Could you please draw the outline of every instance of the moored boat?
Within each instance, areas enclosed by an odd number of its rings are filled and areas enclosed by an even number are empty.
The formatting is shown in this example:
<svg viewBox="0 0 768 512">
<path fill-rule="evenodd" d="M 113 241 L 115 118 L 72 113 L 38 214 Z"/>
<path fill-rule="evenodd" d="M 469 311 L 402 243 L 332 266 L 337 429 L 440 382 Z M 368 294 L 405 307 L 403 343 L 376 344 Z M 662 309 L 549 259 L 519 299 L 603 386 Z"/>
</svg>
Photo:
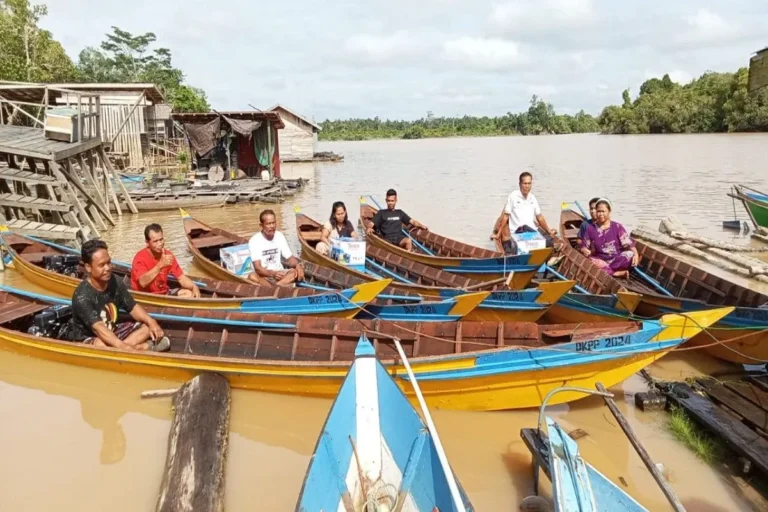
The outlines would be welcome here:
<svg viewBox="0 0 768 512">
<path fill-rule="evenodd" d="M 743 205 L 755 227 L 768 229 L 768 194 L 763 193 L 754 189 L 741 185 L 733 185 L 731 191 L 728 195 L 734 199 L 739 200 Z"/>
<path fill-rule="evenodd" d="M 425 230 L 413 230 L 404 234 L 418 240 L 413 244 L 417 252 L 410 252 L 398 246 L 391 244 L 374 234 L 367 237 L 366 241 L 372 246 L 381 248 L 405 258 L 453 273 L 484 281 L 506 277 L 512 272 L 516 281 L 514 288 L 521 288 L 527 285 L 541 266 L 546 263 L 552 252 L 552 249 L 536 249 L 527 254 L 508 255 L 469 245 L 429 232 L 420 233 Z M 364 228 L 371 226 L 373 217 L 377 209 L 361 200 L 360 211 L 360 222 Z M 461 256 L 441 256 L 418 241 L 419 236 L 432 246 L 450 254 L 461 254 Z"/>
<path fill-rule="evenodd" d="M 403 510 L 415 512 L 473 511 L 473 507 L 449 466 L 445 467 L 441 461 L 442 448 L 406 397 L 378 360 L 373 345 L 362 335 L 355 350 L 355 357 L 331 408 L 317 442 L 304 479 L 295 512 L 328 510 L 350 512 L 369 510 Z M 458 494 L 459 504 L 454 502 L 454 493 Z"/>
<path fill-rule="evenodd" d="M 389 284 L 389 280 L 360 284 L 345 290 L 321 292 L 307 289 L 255 290 L 263 296 L 251 297 L 236 297 L 222 298 L 205 288 L 206 281 L 202 282 L 201 293 L 206 294 L 198 299 L 156 294 L 130 290 L 135 299 L 143 305 L 171 306 L 195 309 L 213 309 L 251 313 L 271 313 L 300 314 L 353 318 L 360 312 L 360 308 L 372 302 Z M 83 270 L 80 264 L 79 255 L 67 252 L 54 244 L 45 243 L 6 231 L 0 233 L 0 238 L 13 259 L 15 269 L 31 282 L 46 289 L 70 297 L 83 278 Z M 120 263 L 113 265 L 113 271 L 130 289 L 130 267 Z"/>
<path fill-rule="evenodd" d="M 368 332 L 378 355 L 405 393 L 412 397 L 403 367 L 397 363 L 392 338 L 400 338 L 428 404 L 436 407 L 471 410 L 493 410 L 539 406 L 543 395 L 562 385 L 590 387 L 599 381 L 611 387 L 664 355 L 729 312 L 730 308 L 663 317 L 658 321 L 548 326 L 527 323 L 500 323 L 486 322 L 406 323 L 276 315 L 254 315 L 214 311 L 197 311 L 189 318 L 189 310 L 170 308 L 153 309 L 153 314 L 162 314 L 161 324 L 172 345 L 168 353 L 126 351 L 58 340 L 49 315 L 39 315 L 53 305 L 33 295 L 2 292 L 0 296 L 0 346 L 23 354 L 86 367 L 184 380 L 204 371 L 221 372 L 235 388 L 333 398 L 352 359 L 357 340 L 363 332 Z M 578 394 L 560 393 L 555 403 L 564 403 L 582 397 Z M 45 328 L 36 335 L 26 333 L 36 321 Z"/>
<path fill-rule="evenodd" d="M 656 318 L 662 314 L 709 309 L 725 306 L 734 306 L 735 310 L 711 328 L 690 340 L 689 346 L 706 346 L 707 353 L 724 360 L 740 364 L 755 364 L 768 360 L 768 310 L 763 306 L 768 303 L 768 296 L 743 286 L 720 275 L 715 275 L 648 243 L 637 240 L 636 247 L 640 256 L 639 268 L 643 274 L 642 278 L 630 272 L 630 279 L 616 279 L 601 270 L 568 244 L 563 244 L 560 252 L 564 257 L 557 269 L 564 275 L 577 281 L 592 293 L 616 293 L 622 291 L 632 291 L 642 296 L 634 314 L 641 318 Z M 564 210 L 561 214 L 561 227 L 564 238 L 569 239 L 576 234 L 583 216 L 571 210 Z"/>
</svg>

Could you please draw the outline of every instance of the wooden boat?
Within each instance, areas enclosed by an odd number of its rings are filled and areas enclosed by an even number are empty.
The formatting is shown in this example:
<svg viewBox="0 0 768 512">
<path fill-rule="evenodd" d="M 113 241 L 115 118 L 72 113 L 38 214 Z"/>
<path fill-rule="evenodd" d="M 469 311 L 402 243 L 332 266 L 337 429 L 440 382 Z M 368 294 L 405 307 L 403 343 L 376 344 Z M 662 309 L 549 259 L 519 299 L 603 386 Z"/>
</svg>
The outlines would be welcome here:
<svg viewBox="0 0 768 512">
<path fill-rule="evenodd" d="M 230 202 L 228 196 L 223 196 L 219 194 L 213 195 L 199 195 L 191 194 L 187 196 L 176 195 L 170 193 L 166 194 L 132 194 L 131 197 L 139 212 L 164 211 L 168 211 L 177 209 L 181 207 L 186 208 L 201 208 L 220 207 Z M 110 206 L 111 211 L 117 211 L 113 202 Z M 125 205 L 121 204 L 122 211 L 128 211 Z"/>
<path fill-rule="evenodd" d="M 367 247 L 367 253 L 378 266 L 371 266 L 375 270 L 381 272 L 380 268 L 386 265 L 387 272 L 381 274 L 400 276 L 382 295 L 388 300 L 412 302 L 416 299 L 432 301 L 454 296 L 458 293 L 486 288 L 492 284 L 474 281 L 467 278 L 451 274 L 387 253 L 383 250 Z M 494 291 L 476 308 L 470 311 L 463 319 L 470 320 L 509 321 L 536 321 L 572 286 L 572 282 L 559 283 L 549 283 L 536 290 L 525 290 L 511 293 L 507 290 Z M 297 213 L 297 224 L 307 280 L 306 286 L 329 286 L 334 288 L 378 280 L 380 276 L 346 267 L 316 252 L 313 247 L 319 240 L 320 225 L 305 215 Z M 220 248 L 247 243 L 247 239 L 221 229 L 202 223 L 182 210 L 182 220 L 190 249 L 198 263 L 210 273 L 222 279 L 245 281 L 242 277 L 229 272 L 218 264 Z M 421 283 L 427 283 L 460 286 L 461 290 L 445 287 L 431 286 Z"/>
<path fill-rule="evenodd" d="M 768 303 L 768 296 L 708 272 L 641 241 L 636 241 L 636 247 L 640 256 L 639 268 L 672 296 L 661 294 L 645 281 L 633 275 L 628 279 L 615 279 L 595 266 L 568 244 L 563 244 L 560 250 L 564 257 L 558 268 L 559 273 L 577 281 L 592 293 L 615 293 L 621 291 L 633 291 L 643 296 L 634 314 L 639 317 L 651 318 L 668 313 L 680 313 L 724 306 L 736 306 L 735 310 L 706 332 L 690 340 L 689 346 L 707 346 L 706 351 L 715 357 L 739 364 L 754 364 L 768 360 L 768 310 L 762 306 Z M 584 217 L 571 210 L 564 210 L 561 215 L 561 229 L 566 239 L 578 232 L 578 219 Z"/>
<path fill-rule="evenodd" d="M 195 277 L 201 289 L 203 296 L 199 299 L 154 294 L 130 290 L 136 301 L 144 305 L 173 306 L 194 309 L 215 309 L 256 313 L 308 314 L 314 315 L 353 318 L 360 312 L 360 307 L 369 303 L 389 285 L 389 280 L 366 283 L 340 291 L 321 292 L 303 289 L 261 290 L 256 287 L 249 289 L 262 296 L 222 298 L 205 286 L 211 281 Z M 79 264 L 79 255 L 65 250 L 55 244 L 45 243 L 12 233 L 0 231 L 0 238 L 13 259 L 15 269 L 31 282 L 55 293 L 71 297 L 75 289 L 81 282 L 83 269 Z M 113 271 L 126 285 L 130 286 L 130 266 L 118 263 L 113 266 Z M 68 262 L 46 268 L 46 262 L 52 257 L 69 258 Z M 464 308 L 477 301 L 472 298 Z"/>
<path fill-rule="evenodd" d="M 731 191 L 728 195 L 733 198 L 739 200 L 743 205 L 755 227 L 768 229 L 768 194 L 763 193 L 751 188 L 741 185 L 733 185 Z"/>
<path fill-rule="evenodd" d="M 374 347 L 362 335 L 355 351 L 355 357 L 328 415 L 313 452 L 296 507 L 296 512 L 323 511 L 403 510 L 417 512 L 475 510 L 457 481 L 456 490 L 464 507 L 460 508 L 454 503 L 450 486 L 455 480 L 452 470 L 441 465 L 437 445 L 424 422 L 384 367 L 376 358 Z"/>
<path fill-rule="evenodd" d="M 555 512 L 599 512 L 604 511 L 627 512 L 648 512 L 645 508 L 595 468 L 583 459 L 576 443 L 552 418 L 546 417 L 548 436 L 535 429 L 523 429 L 520 434 L 527 446 L 552 482 L 552 492 Z M 533 466 L 538 474 L 538 464 Z"/>
<path fill-rule="evenodd" d="M 277 315 L 259 315 L 201 310 L 188 317 L 189 310 L 174 308 L 153 308 L 152 314 L 162 314 L 161 325 L 171 341 L 171 351 L 163 353 L 126 351 L 63 341 L 47 336 L 26 334 L 40 314 L 52 305 L 27 292 L 18 295 L 0 291 L 0 346 L 23 354 L 86 367 L 183 380 L 207 370 L 223 374 L 235 388 L 323 397 L 335 397 L 352 358 L 359 335 L 367 332 L 387 370 L 410 398 L 412 390 L 406 383 L 404 368 L 396 363 L 392 337 L 399 337 L 428 404 L 437 407 L 470 410 L 489 410 L 536 407 L 550 390 L 564 385 L 592 387 L 599 381 L 610 387 L 652 363 L 731 311 L 731 307 L 683 315 L 668 315 L 657 321 L 549 326 L 545 327 L 530 323 L 499 323 L 487 322 L 407 323 Z M 559 393 L 556 403 L 568 402 L 584 396 L 577 393 Z"/>
<path fill-rule="evenodd" d="M 418 321 L 457 321 L 473 310 L 488 296 L 488 292 L 478 292 L 447 297 L 441 300 L 423 301 L 418 304 L 393 304 L 387 300 L 374 303 L 377 297 L 392 281 L 385 279 L 377 281 L 364 282 L 342 290 L 321 290 L 300 288 L 278 292 L 270 287 L 250 286 L 258 293 L 265 294 L 260 288 L 266 288 L 267 293 L 282 293 L 285 297 L 272 296 L 220 298 L 205 288 L 205 284 L 211 280 L 201 283 L 201 292 L 206 296 L 199 299 L 163 296 L 131 290 L 132 295 L 143 305 L 165 305 L 195 309 L 214 309 L 265 314 L 269 313 L 341 317 L 348 318 L 381 318 L 387 320 Z M 15 268 L 32 282 L 57 293 L 70 296 L 82 278 L 84 270 L 79 263 L 79 256 L 63 250 L 61 246 L 37 241 L 18 235 L 4 232 L 1 236 L 13 259 Z M 116 263 L 113 270 L 126 285 L 130 285 L 130 267 L 125 264 Z M 69 265 L 53 266 L 46 264 L 51 256 L 69 256 Z"/>
<path fill-rule="evenodd" d="M 412 229 L 407 233 L 418 242 L 413 245 L 422 252 L 410 252 L 398 246 L 389 243 L 375 235 L 367 236 L 366 242 L 375 247 L 383 248 L 402 257 L 450 272 L 484 281 L 506 277 L 510 272 L 514 272 L 515 283 L 514 288 L 521 288 L 527 285 L 541 266 L 546 263 L 552 252 L 552 249 L 538 249 L 523 255 L 507 255 L 465 244 L 434 233 L 416 229 Z M 364 228 L 371 226 L 373 217 L 377 209 L 361 201 L 360 212 L 360 222 Z M 439 251 L 452 256 L 440 256 Z"/>
</svg>

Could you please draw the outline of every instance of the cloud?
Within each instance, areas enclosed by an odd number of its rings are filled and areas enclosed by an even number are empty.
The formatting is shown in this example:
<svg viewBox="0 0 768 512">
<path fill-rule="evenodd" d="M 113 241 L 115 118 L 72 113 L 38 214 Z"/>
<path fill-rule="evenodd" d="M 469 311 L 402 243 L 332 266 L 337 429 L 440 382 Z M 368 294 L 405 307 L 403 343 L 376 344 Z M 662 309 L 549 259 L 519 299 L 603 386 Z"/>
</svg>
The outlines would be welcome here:
<svg viewBox="0 0 768 512">
<path fill-rule="evenodd" d="M 515 68 L 527 62 L 517 43 L 500 39 L 492 38 L 488 39 L 482 38 L 462 37 L 462 38 L 446 41 L 443 46 L 444 57 L 449 61 L 459 63 L 468 67 L 484 70 L 501 70 Z"/>
<path fill-rule="evenodd" d="M 684 29 L 674 40 L 682 46 L 708 46 L 726 43 L 748 35 L 739 25 L 726 19 L 720 15 L 705 8 L 700 8 L 693 14 L 686 15 L 681 18 L 684 23 Z"/>
<path fill-rule="evenodd" d="M 418 51 L 420 46 L 419 41 L 408 33 L 403 31 L 399 31 L 389 35 L 380 35 L 360 34 L 349 37 L 344 43 L 344 50 L 347 54 L 364 62 L 371 63 L 387 63 L 406 56 L 412 55 L 414 51 Z"/>
<path fill-rule="evenodd" d="M 589 0 L 517 0 L 495 5 L 490 16 L 490 23 L 508 33 L 518 32 L 522 34 L 549 33 L 559 30 L 587 26 L 595 20 L 595 12 L 593 2 Z"/>
</svg>

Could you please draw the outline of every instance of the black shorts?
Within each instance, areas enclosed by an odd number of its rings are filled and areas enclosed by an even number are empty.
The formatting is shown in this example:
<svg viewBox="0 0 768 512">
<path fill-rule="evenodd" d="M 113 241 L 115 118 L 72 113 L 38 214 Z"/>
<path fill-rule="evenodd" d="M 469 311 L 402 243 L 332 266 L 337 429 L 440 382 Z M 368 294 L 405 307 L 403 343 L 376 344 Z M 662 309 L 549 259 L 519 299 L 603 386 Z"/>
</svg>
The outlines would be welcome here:
<svg viewBox="0 0 768 512">
<path fill-rule="evenodd" d="M 398 234 L 391 235 L 387 237 L 385 237 L 385 240 L 389 243 L 398 246 L 403 239 L 407 237 L 402 233 L 396 233 Z"/>
</svg>

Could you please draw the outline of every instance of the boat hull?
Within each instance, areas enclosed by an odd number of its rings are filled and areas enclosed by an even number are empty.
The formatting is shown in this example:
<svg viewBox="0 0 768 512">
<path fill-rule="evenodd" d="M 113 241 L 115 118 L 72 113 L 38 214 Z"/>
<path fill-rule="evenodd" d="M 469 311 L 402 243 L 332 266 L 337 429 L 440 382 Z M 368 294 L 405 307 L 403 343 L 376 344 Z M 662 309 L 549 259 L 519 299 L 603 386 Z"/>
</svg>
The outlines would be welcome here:
<svg viewBox="0 0 768 512">
<path fill-rule="evenodd" d="M 608 386 L 618 383 L 662 357 L 700 330 L 695 324 L 706 327 L 726 314 L 731 309 L 720 309 L 691 315 L 695 320 L 673 315 L 660 323 L 646 322 L 639 331 L 560 344 L 555 347 L 520 349 L 516 347 L 412 359 L 412 367 L 428 403 L 433 407 L 464 410 L 495 410 L 537 407 L 548 392 L 564 385 L 592 387 L 599 381 Z M 349 362 L 286 361 L 192 355 L 183 353 L 129 352 L 33 336 L 6 328 L 0 328 L 0 347 L 43 359 L 97 369 L 180 380 L 205 372 L 217 372 L 226 377 L 234 388 L 328 398 L 336 395 L 349 366 Z M 390 361 L 383 363 L 410 400 L 415 398 L 403 367 Z M 582 398 L 581 394 L 564 392 L 557 395 L 551 403 L 563 403 Z"/>
</svg>

